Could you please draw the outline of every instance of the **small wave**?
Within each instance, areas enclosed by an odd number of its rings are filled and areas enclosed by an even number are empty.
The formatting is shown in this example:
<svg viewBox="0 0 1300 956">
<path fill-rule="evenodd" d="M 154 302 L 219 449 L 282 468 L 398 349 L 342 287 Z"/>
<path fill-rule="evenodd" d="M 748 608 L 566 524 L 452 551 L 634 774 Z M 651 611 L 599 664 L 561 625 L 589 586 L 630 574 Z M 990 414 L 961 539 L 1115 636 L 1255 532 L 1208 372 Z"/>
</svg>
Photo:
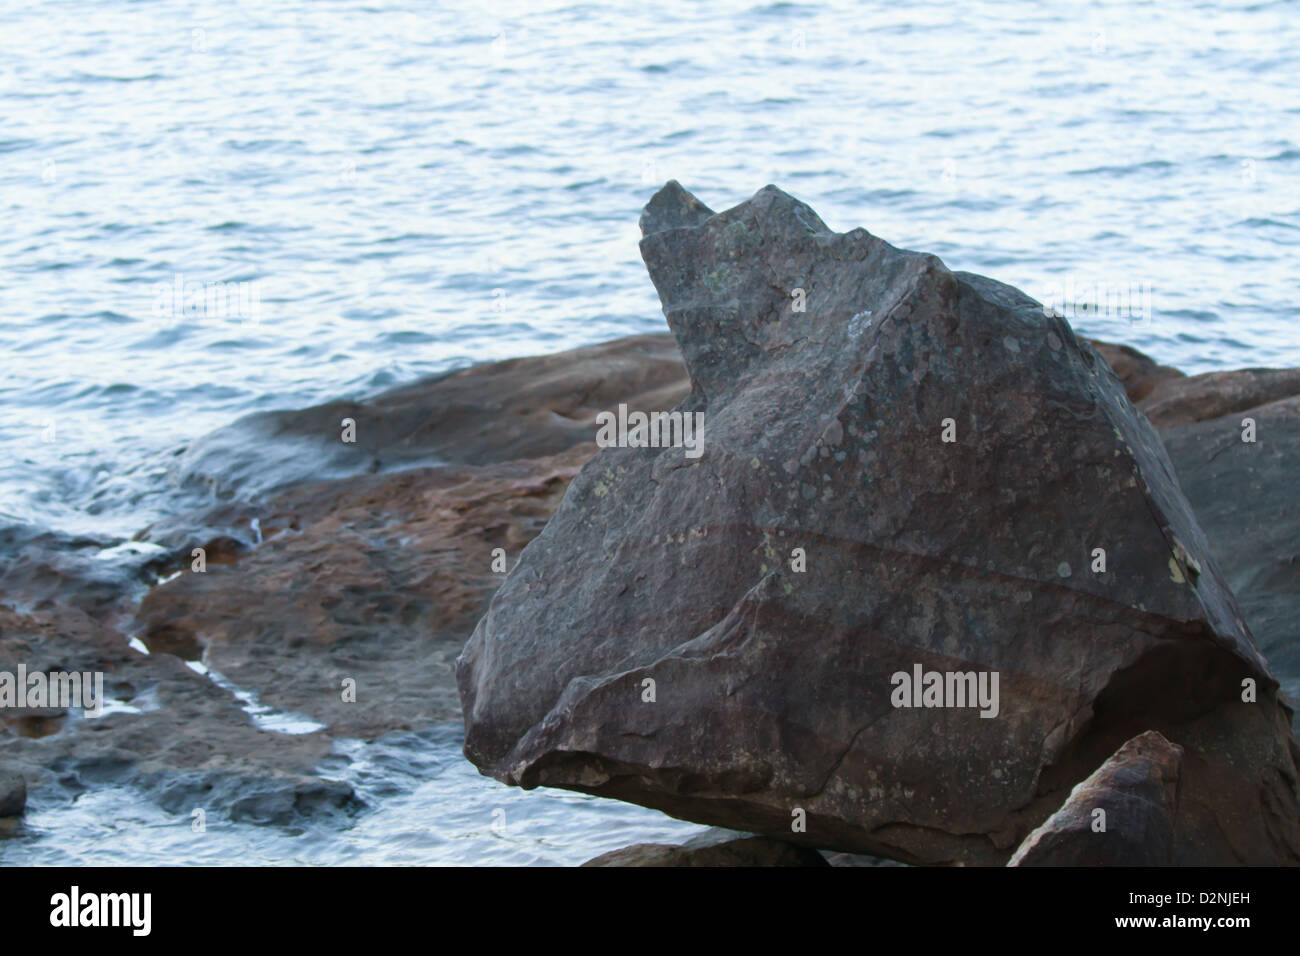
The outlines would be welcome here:
<svg viewBox="0 0 1300 956">
<path fill-rule="evenodd" d="M 82 83 L 125 83 L 146 82 L 165 79 L 165 75 L 160 73 L 152 73 L 136 76 L 121 76 L 83 72 L 78 72 L 67 78 L 71 81 Z"/>
</svg>

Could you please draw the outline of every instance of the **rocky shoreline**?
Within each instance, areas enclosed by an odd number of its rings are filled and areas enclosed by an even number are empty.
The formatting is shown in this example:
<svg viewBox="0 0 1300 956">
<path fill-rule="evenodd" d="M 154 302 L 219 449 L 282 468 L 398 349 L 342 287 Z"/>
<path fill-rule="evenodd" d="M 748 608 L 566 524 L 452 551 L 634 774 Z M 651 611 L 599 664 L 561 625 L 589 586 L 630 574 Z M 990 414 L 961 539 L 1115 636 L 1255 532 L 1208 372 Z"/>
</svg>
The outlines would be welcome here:
<svg viewBox="0 0 1300 956">
<path fill-rule="evenodd" d="M 108 783 L 128 786 L 173 814 L 206 813 L 265 825 L 345 824 L 366 807 L 351 788 L 319 773 L 334 738 L 368 738 L 466 717 L 468 756 L 503 781 L 603 793 L 732 830 L 678 849 L 639 850 L 592 865 L 808 865 L 810 848 L 842 864 L 864 854 L 912 863 L 1298 863 L 1300 844 L 1291 702 L 1300 697 L 1300 566 L 1297 561 L 1300 370 L 1252 369 L 1186 377 L 1125 346 L 1085 342 L 1002 287 L 856 233 L 831 234 L 808 208 L 772 188 L 718 216 L 673 183 L 646 208 L 643 249 L 674 331 L 452 372 L 359 401 L 249 416 L 177 452 L 172 481 L 211 496 L 212 505 L 144 528 L 133 542 L 74 539 L 21 527 L 0 529 L 0 670 L 102 672 L 115 711 L 90 721 L 61 708 L 0 710 L 0 816 L 21 813 L 20 792 L 75 795 Z M 905 667 L 1002 670 L 1002 720 L 946 712 L 940 733 L 921 710 L 907 726 L 888 707 L 887 671 L 870 691 L 834 675 L 863 673 L 857 647 Z M 620 406 L 665 412 L 680 406 L 708 411 L 710 448 L 696 468 L 675 449 L 597 448 L 597 415 Z M 288 736 L 259 729 L 231 693 L 185 663 L 199 660 L 266 704 L 316 722 L 318 731 Z M 914 410 L 938 442 L 942 410 L 986 458 L 942 465 L 910 423 L 896 432 L 881 408 Z M 1087 549 L 1066 576 L 1050 547 L 1082 524 L 1109 546 L 1112 575 L 1103 586 L 1086 577 Z M 1100 854 L 1088 828 L 1099 805 L 1118 820 L 1142 807 L 1143 837 L 1113 841 Z M 886 602 L 857 618 L 858 594 L 940 594 L 958 587 L 955 602 Z M 986 650 L 960 641 L 963 606 L 998 624 Z M 800 579 L 783 567 L 802 544 L 813 572 Z M 931 560 L 943 548 L 970 566 L 958 576 Z M 656 681 L 657 701 L 639 707 L 645 678 Z M 792 310 L 792 288 L 807 289 L 808 312 Z M 974 769 L 985 762 L 1006 774 L 995 784 Z M 854 484 L 866 469 L 876 489 L 863 498 Z M 1258 687 L 1252 704 L 1239 701 L 1241 679 Z M 1242 419 L 1253 419 L 1257 442 L 1242 443 Z M 1126 468 L 1093 469 L 1114 450 Z M 922 497 L 944 488 L 962 507 Z M 109 567 L 97 555 L 115 546 L 122 557 Z M 817 338 L 830 326 L 859 338 Z"/>
</svg>

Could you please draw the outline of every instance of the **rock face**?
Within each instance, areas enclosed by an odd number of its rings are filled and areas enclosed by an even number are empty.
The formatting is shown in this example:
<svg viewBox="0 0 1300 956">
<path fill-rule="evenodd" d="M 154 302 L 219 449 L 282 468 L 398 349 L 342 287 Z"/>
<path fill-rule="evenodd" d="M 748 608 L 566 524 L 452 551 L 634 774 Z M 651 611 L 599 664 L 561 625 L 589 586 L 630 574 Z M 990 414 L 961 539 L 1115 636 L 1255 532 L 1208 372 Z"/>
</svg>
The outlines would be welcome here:
<svg viewBox="0 0 1300 956">
<path fill-rule="evenodd" d="M 1282 686 L 1292 702 L 1300 702 L 1300 480 L 1300 394 L 1215 417 L 1198 419 L 1164 430 L 1161 434 L 1180 480 L 1260 648 L 1282 677 Z M 1253 432 L 1242 424 L 1248 417 L 1253 423 Z M 1299 375 L 1294 390 L 1300 392 Z"/>
<path fill-rule="evenodd" d="M 811 209 L 772 186 L 718 215 L 672 182 L 655 196 L 642 215 L 642 252 L 692 383 L 679 411 L 705 415 L 703 455 L 667 446 L 605 448 L 574 479 L 553 518 L 503 583 L 457 664 L 469 758 L 485 772 L 520 787 L 556 786 L 638 802 L 693 821 L 914 862 L 1005 863 L 1018 843 L 1121 743 L 1151 728 L 1186 748 L 1175 862 L 1269 863 L 1300 860 L 1294 746 L 1275 680 L 1253 643 L 1176 480 L 1161 443 L 1104 360 L 1060 319 L 1008 285 L 946 269 L 936 257 L 896 249 L 862 230 L 832 233 Z M 958 691 L 992 690 L 997 675 L 997 705 L 974 708 Z M 939 698 L 909 692 L 933 671 L 942 685 Z M 1255 702 L 1242 701 L 1243 679 L 1258 687 Z"/>
<path fill-rule="evenodd" d="M 1133 738 L 1084 781 L 1075 787 L 1065 805 L 1026 838 L 1007 865 L 1011 866 L 1158 866 L 1171 864 L 1182 750 L 1154 731 Z"/>
<path fill-rule="evenodd" d="M 612 851 L 584 863 L 583 867 L 826 867 L 830 865 L 822 855 L 815 850 L 774 839 L 715 828 L 680 845 L 662 844 L 639 844 Z"/>
<path fill-rule="evenodd" d="M 1235 595 L 1256 642 L 1277 673 L 1293 707 L 1300 699 L 1300 552 L 1295 544 L 1300 535 L 1300 487 L 1294 477 L 1300 469 L 1300 369 L 1245 369 L 1185 376 L 1128 347 L 1092 342 L 1122 379 L 1130 398 L 1160 432 L 1182 488 Z M 1242 441 L 1247 417 L 1255 421 L 1255 442 Z"/>
</svg>

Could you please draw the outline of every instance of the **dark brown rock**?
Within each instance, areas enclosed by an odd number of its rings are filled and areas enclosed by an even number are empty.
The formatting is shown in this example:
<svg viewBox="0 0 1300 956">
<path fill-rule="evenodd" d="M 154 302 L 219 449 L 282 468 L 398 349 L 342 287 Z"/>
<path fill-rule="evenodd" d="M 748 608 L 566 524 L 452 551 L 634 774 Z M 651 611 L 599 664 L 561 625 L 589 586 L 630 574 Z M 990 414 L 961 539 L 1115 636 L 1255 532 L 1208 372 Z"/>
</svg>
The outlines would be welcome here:
<svg viewBox="0 0 1300 956">
<path fill-rule="evenodd" d="M 1161 365 L 1148 356 L 1129 346 L 1102 342 L 1098 340 L 1088 339 L 1086 341 L 1096 349 L 1112 368 L 1124 386 L 1127 396 L 1132 403 L 1137 404 L 1153 392 L 1162 383 L 1184 379 L 1186 374 L 1177 369 Z"/>
<path fill-rule="evenodd" d="M 1172 863 L 1178 784 L 1183 750 L 1155 732 L 1148 732 L 1131 739 L 1089 777 L 1074 788 L 1064 805 L 1026 838 L 1007 865 L 1011 866 L 1163 866 Z"/>
<path fill-rule="evenodd" d="M 583 867 L 825 867 L 829 865 L 825 858 L 815 850 L 779 840 L 721 829 L 713 829 L 680 845 L 664 844 L 638 844 L 609 852 L 584 863 Z"/>
<path fill-rule="evenodd" d="M 1162 430 L 1190 423 L 1209 420 L 1236 413 L 1300 394 L 1300 369 L 1243 369 L 1179 378 L 1167 379 L 1159 383 L 1138 405 L 1155 427 Z"/>
<path fill-rule="evenodd" d="M 832 234 L 811 210 L 773 187 L 717 216 L 672 183 L 646 207 L 642 251 L 689 370 L 693 389 L 678 410 L 706 414 L 704 456 L 692 460 L 682 448 L 607 447 L 576 476 L 553 518 L 503 583 L 462 655 L 458 670 L 470 760 L 507 784 L 563 787 L 653 806 L 685 819 L 909 862 L 1005 863 L 1016 845 L 1095 767 L 1133 735 L 1154 728 L 1187 749 L 1175 860 L 1186 863 L 1294 862 L 1300 858 L 1294 747 L 1273 676 L 1252 641 L 1150 424 L 1133 409 L 1114 371 L 1059 318 L 1007 285 L 947 269 L 934 257 L 898 250 L 862 230 Z M 1001 704 L 994 720 L 972 708 L 894 708 L 892 675 L 924 671 L 1000 674 Z M 1259 686 L 1256 703 L 1240 699 L 1243 678 Z M 1106 571 L 1092 572 L 1093 548 L 1106 549 Z M 807 571 L 791 568 L 793 548 L 806 549 Z M 940 442 L 945 419 L 956 425 L 956 442 Z M 790 833 L 799 812 L 806 813 L 807 833 Z"/>
</svg>

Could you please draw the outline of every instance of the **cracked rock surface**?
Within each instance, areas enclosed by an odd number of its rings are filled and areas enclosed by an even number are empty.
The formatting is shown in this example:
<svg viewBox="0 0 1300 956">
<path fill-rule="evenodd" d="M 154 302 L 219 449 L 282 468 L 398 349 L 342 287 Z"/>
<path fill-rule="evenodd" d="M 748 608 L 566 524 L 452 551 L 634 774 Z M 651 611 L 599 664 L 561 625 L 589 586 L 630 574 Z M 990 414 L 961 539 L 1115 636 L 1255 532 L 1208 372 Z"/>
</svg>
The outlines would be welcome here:
<svg viewBox="0 0 1300 956">
<path fill-rule="evenodd" d="M 705 414 L 704 454 L 692 459 L 682 447 L 605 447 L 574 478 L 554 516 L 503 582 L 457 664 L 468 757 L 491 776 L 522 787 L 555 786 L 628 800 L 702 823 L 916 863 L 1005 863 L 1021 840 L 1127 739 L 1154 729 L 1185 750 L 1171 857 L 1175 863 L 1280 863 L 1300 860 L 1295 745 L 1286 708 L 1180 488 L 1163 445 L 1106 361 L 1061 319 L 1010 286 L 946 268 L 936 257 L 898 249 L 860 229 L 835 234 L 808 207 L 772 186 L 721 214 L 670 182 L 642 213 L 642 253 L 687 367 L 691 389 L 678 410 Z M 896 706 L 894 675 L 926 672 L 999 675 L 996 717 L 971 706 Z"/>
</svg>

